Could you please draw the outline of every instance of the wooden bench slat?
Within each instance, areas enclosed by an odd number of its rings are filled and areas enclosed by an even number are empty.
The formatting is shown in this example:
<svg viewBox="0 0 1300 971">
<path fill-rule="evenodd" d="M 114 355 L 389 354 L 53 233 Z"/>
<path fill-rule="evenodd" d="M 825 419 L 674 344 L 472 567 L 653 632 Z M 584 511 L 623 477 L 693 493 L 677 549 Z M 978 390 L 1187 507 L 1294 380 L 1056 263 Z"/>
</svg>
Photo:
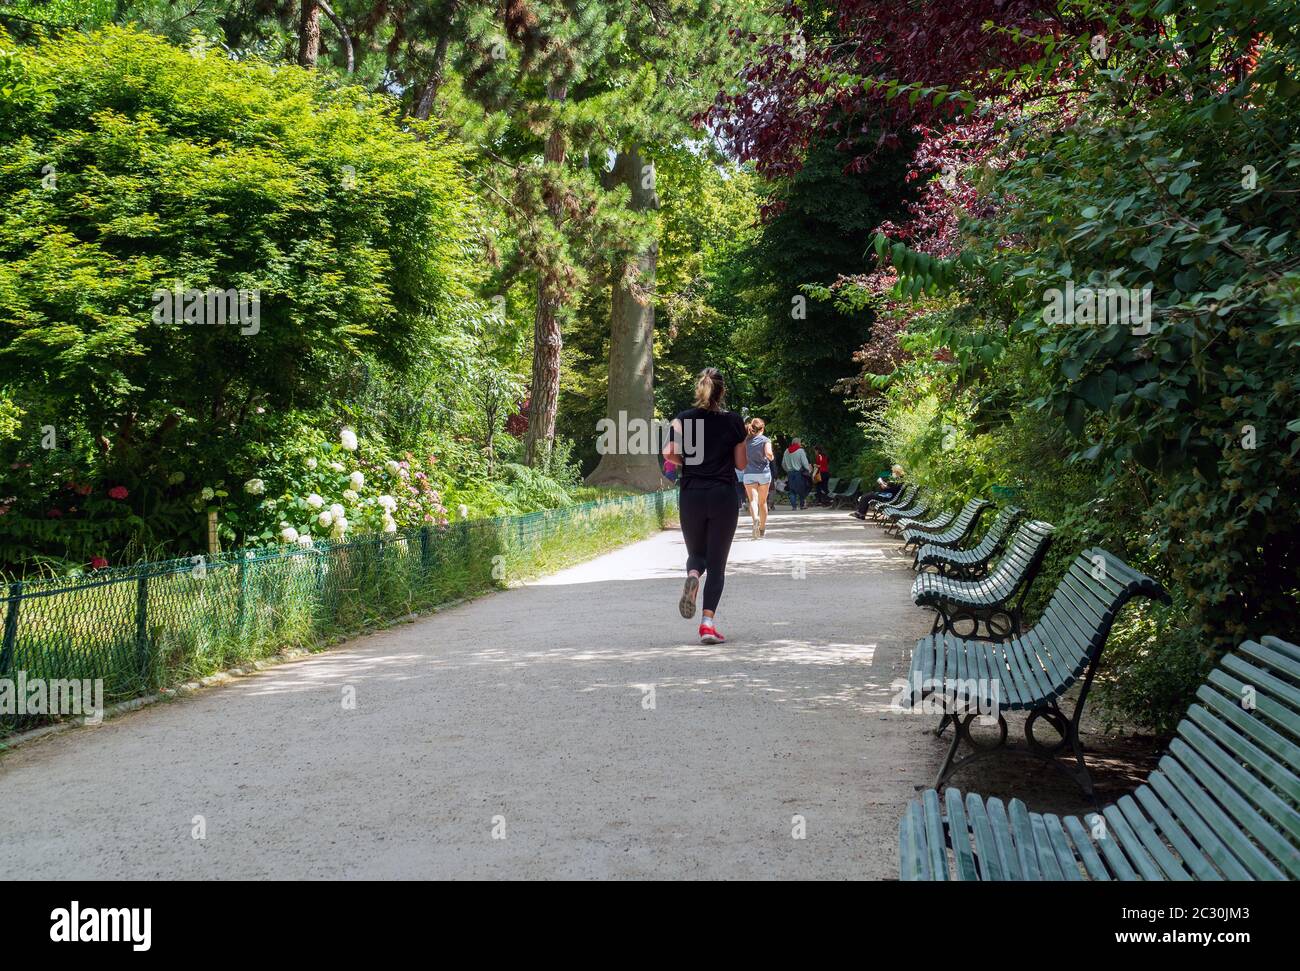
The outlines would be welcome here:
<svg viewBox="0 0 1300 971">
<path fill-rule="evenodd" d="M 1202 782 L 1209 793 L 1227 806 L 1251 831 L 1264 830 L 1272 834 L 1274 824 L 1290 831 L 1294 839 L 1300 841 L 1300 815 L 1273 792 L 1271 788 L 1242 767 L 1239 760 L 1228 755 L 1211 736 L 1201 730 L 1202 723 L 1186 723 L 1180 727 L 1179 738 L 1199 759 L 1194 766 L 1180 757 L 1192 776 Z M 1284 841 L 1279 835 L 1274 853 L 1285 854 Z M 1239 800 L 1248 813 L 1244 816 L 1234 811 Z M 1265 823 L 1260 816 L 1261 812 L 1273 820 L 1273 824 Z M 1228 784 L 1236 791 L 1228 791 L 1222 787 Z M 1206 772 L 1205 779 L 1200 779 L 1200 771 Z M 1266 837 L 1259 837 L 1261 842 L 1266 842 Z"/>
<path fill-rule="evenodd" d="M 1061 819 L 1053 814 L 1043 814 L 1043 821 L 1048 842 L 1055 855 L 1056 863 L 1061 875 L 1061 879 L 1068 881 L 1079 881 L 1083 879 L 1073 847 L 1062 825 Z"/>
<path fill-rule="evenodd" d="M 933 790 L 927 790 L 923 795 L 921 804 L 922 808 L 923 835 L 928 852 L 928 866 L 931 872 L 935 874 L 937 879 L 949 880 L 949 873 L 943 816 L 937 792 Z"/>
<path fill-rule="evenodd" d="M 956 788 L 948 788 L 945 792 L 945 801 L 948 823 L 948 833 L 955 859 L 957 878 L 961 880 L 977 880 L 979 876 L 975 863 L 970 841 L 969 831 L 962 803 L 961 794 Z"/>
<path fill-rule="evenodd" d="M 1023 880 L 1023 874 L 1012 835 L 1011 826 L 1005 807 L 1001 799 L 993 798 L 986 801 L 990 825 L 1000 864 L 1008 880 Z"/>
<path fill-rule="evenodd" d="M 977 794 L 969 794 L 965 801 L 967 816 L 969 820 L 974 838 L 977 857 L 982 879 L 1000 881 L 1007 879 L 1006 874 L 993 841 L 991 825 L 983 800 Z"/>
<path fill-rule="evenodd" d="M 1124 795 L 1115 804 L 1145 849 L 1160 868 L 1165 878 L 1175 881 L 1190 881 L 1191 876 L 1178 857 L 1173 854 L 1156 828 L 1143 812 L 1140 806 L 1132 796 Z"/>
<path fill-rule="evenodd" d="M 1075 846 L 1090 879 L 1108 881 L 1112 879 L 1110 871 L 1094 846 L 1089 832 L 1078 817 L 1071 816 L 1065 818 L 1064 823 L 1066 829 L 1072 838 Z"/>
<path fill-rule="evenodd" d="M 1163 879 L 1163 872 L 1147 852 L 1139 838 L 1129 825 L 1119 807 L 1113 804 L 1103 808 L 1102 814 L 1106 824 L 1106 839 L 1110 839 L 1121 849 L 1138 876 L 1143 880 L 1158 881 Z"/>
<path fill-rule="evenodd" d="M 1300 802 L 1300 779 L 1286 765 L 1300 765 L 1300 747 L 1289 742 L 1260 719 L 1251 716 L 1212 690 L 1202 686 L 1195 696 L 1206 706 L 1194 705 L 1188 710 L 1188 717 L 1257 773 L 1295 802 Z"/>
<path fill-rule="evenodd" d="M 1247 880 L 1251 878 L 1251 873 L 1222 841 L 1213 829 L 1174 785 L 1162 770 L 1158 769 L 1149 776 L 1148 784 L 1160 797 L 1178 822 L 1188 831 L 1225 877 L 1232 880 Z"/>
<path fill-rule="evenodd" d="M 1012 799 L 1009 808 L 1009 819 L 1012 836 L 1016 849 L 1016 858 L 1024 880 L 1031 881 L 1038 881 L 1043 879 L 1038 860 L 1032 833 L 1032 826 L 1026 805 L 1020 799 Z"/>
<path fill-rule="evenodd" d="M 1153 820 L 1160 835 L 1172 845 L 1182 862 L 1191 872 L 1194 877 L 1201 880 L 1218 880 L 1220 876 L 1190 835 L 1186 832 L 1160 800 L 1150 785 L 1142 785 L 1135 791 L 1135 797 L 1147 816 Z"/>
<path fill-rule="evenodd" d="M 1159 763 L 1170 781 L 1232 850 L 1239 860 L 1259 879 L 1283 879 L 1279 868 L 1255 843 L 1252 836 L 1242 824 L 1242 815 L 1249 816 L 1255 812 L 1220 779 L 1213 798 L 1205 783 L 1214 784 L 1215 774 L 1181 738 L 1175 738 L 1170 744 L 1170 758 Z M 1193 767 L 1190 772 L 1187 767 L 1190 763 Z"/>
</svg>

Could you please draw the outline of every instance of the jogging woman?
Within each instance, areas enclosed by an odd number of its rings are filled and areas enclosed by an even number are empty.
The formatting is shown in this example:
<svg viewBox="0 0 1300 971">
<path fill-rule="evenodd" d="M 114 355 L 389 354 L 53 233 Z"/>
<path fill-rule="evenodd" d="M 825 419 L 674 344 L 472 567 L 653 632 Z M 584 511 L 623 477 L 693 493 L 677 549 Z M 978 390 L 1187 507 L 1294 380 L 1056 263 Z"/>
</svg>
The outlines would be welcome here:
<svg viewBox="0 0 1300 971">
<path fill-rule="evenodd" d="M 747 426 L 748 436 L 745 443 L 747 463 L 744 472 L 744 480 L 752 522 L 752 538 L 759 539 L 765 534 L 767 514 L 767 495 L 772 480 L 771 469 L 774 453 L 770 440 L 765 434 L 765 422 L 758 418 L 751 418 Z"/>
<path fill-rule="evenodd" d="M 716 613 L 725 581 L 725 570 L 740 511 L 736 498 L 736 472 L 746 467 L 746 431 L 740 415 L 724 410 L 725 384 L 720 371 L 708 367 L 699 374 L 695 388 L 695 406 L 677 415 L 671 423 L 670 438 L 663 450 L 663 457 L 680 466 L 679 518 L 687 552 L 687 575 L 679 606 L 680 614 L 687 619 L 694 617 L 701 574 L 705 577 L 699 638 L 703 644 L 723 643 L 725 639 L 716 629 Z"/>
</svg>

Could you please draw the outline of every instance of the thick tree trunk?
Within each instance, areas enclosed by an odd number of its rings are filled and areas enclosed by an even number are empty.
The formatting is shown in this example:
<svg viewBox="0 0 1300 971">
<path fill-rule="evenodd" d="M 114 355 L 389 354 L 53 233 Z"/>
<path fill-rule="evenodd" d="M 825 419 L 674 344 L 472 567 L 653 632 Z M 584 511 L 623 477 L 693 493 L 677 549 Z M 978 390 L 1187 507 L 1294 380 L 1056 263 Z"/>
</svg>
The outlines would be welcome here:
<svg viewBox="0 0 1300 971">
<path fill-rule="evenodd" d="M 654 295 L 658 244 L 653 242 L 634 259 L 637 276 L 629 281 L 620 273 L 613 282 L 606 418 L 619 430 L 626 428 L 628 433 L 613 436 L 619 446 L 605 452 L 586 482 L 592 485 L 620 485 L 647 492 L 663 487 L 657 436 L 636 434 L 637 425 L 652 429 L 654 416 L 653 373 Z M 628 186 L 631 192 L 630 209 L 642 213 L 659 207 L 650 163 L 636 146 L 621 151 L 616 158 L 611 182 Z M 645 449 L 621 446 L 645 443 Z"/>
<path fill-rule="evenodd" d="M 559 389 L 562 340 L 560 325 L 560 267 L 543 267 L 539 273 L 537 307 L 534 332 L 534 350 L 530 391 L 529 422 L 526 440 L 525 463 L 533 467 L 549 453 L 554 440 Z M 544 159 L 548 166 L 563 166 L 568 148 L 563 130 L 557 120 L 548 136 L 544 151 Z M 558 189 L 552 186 L 544 195 L 548 216 L 557 227 L 563 219 L 563 200 Z M 548 86 L 547 97 L 562 102 L 567 96 L 567 84 L 553 82 Z"/>
<path fill-rule="evenodd" d="M 319 54 L 320 42 L 320 21 L 321 11 L 315 0 L 302 0 L 299 30 L 299 49 L 298 62 L 300 66 L 311 69 L 315 68 Z"/>
</svg>

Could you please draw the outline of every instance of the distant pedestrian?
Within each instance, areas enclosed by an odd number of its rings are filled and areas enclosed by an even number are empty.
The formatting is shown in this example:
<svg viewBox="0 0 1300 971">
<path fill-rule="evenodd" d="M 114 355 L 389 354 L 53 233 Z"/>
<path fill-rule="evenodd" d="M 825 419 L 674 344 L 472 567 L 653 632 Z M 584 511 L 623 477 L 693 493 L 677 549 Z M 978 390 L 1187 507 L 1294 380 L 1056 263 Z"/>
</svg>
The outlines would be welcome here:
<svg viewBox="0 0 1300 971">
<path fill-rule="evenodd" d="M 788 477 L 788 489 L 792 510 L 806 509 L 807 494 L 811 485 L 811 466 L 806 452 L 802 447 L 800 437 L 794 437 L 782 458 L 782 466 Z"/>
<path fill-rule="evenodd" d="M 759 418 L 751 418 L 747 426 L 746 452 L 747 462 L 744 472 L 745 489 L 752 520 L 752 539 L 760 539 L 765 533 L 767 514 L 767 496 L 772 479 L 771 464 L 774 459 L 774 454 L 770 440 L 765 434 L 765 422 Z"/>
<path fill-rule="evenodd" d="M 816 446 L 814 458 L 816 492 L 820 500 L 829 503 L 829 483 L 828 479 L 829 467 L 829 459 L 825 451 L 821 446 Z"/>
</svg>

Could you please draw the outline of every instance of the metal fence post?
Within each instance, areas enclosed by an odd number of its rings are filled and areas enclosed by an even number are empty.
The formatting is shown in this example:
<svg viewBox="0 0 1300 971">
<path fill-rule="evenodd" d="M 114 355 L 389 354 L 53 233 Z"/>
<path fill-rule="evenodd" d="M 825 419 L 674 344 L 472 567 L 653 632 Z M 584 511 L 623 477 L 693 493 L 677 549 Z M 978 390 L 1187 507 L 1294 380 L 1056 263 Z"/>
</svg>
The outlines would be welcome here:
<svg viewBox="0 0 1300 971">
<path fill-rule="evenodd" d="M 147 680 L 149 671 L 148 605 L 148 573 L 141 575 L 137 580 L 136 625 L 135 642 L 136 650 L 142 676 Z"/>
<path fill-rule="evenodd" d="M 237 628 L 240 636 L 242 636 L 246 625 L 248 579 L 247 574 L 247 557 L 241 550 L 237 564 L 237 580 L 238 584 L 237 603 Z"/>
<path fill-rule="evenodd" d="M 7 673 L 11 668 L 16 647 L 19 611 L 23 586 L 23 581 L 14 581 L 9 586 L 9 603 L 4 626 L 2 648 L 0 648 L 0 675 Z"/>
</svg>

